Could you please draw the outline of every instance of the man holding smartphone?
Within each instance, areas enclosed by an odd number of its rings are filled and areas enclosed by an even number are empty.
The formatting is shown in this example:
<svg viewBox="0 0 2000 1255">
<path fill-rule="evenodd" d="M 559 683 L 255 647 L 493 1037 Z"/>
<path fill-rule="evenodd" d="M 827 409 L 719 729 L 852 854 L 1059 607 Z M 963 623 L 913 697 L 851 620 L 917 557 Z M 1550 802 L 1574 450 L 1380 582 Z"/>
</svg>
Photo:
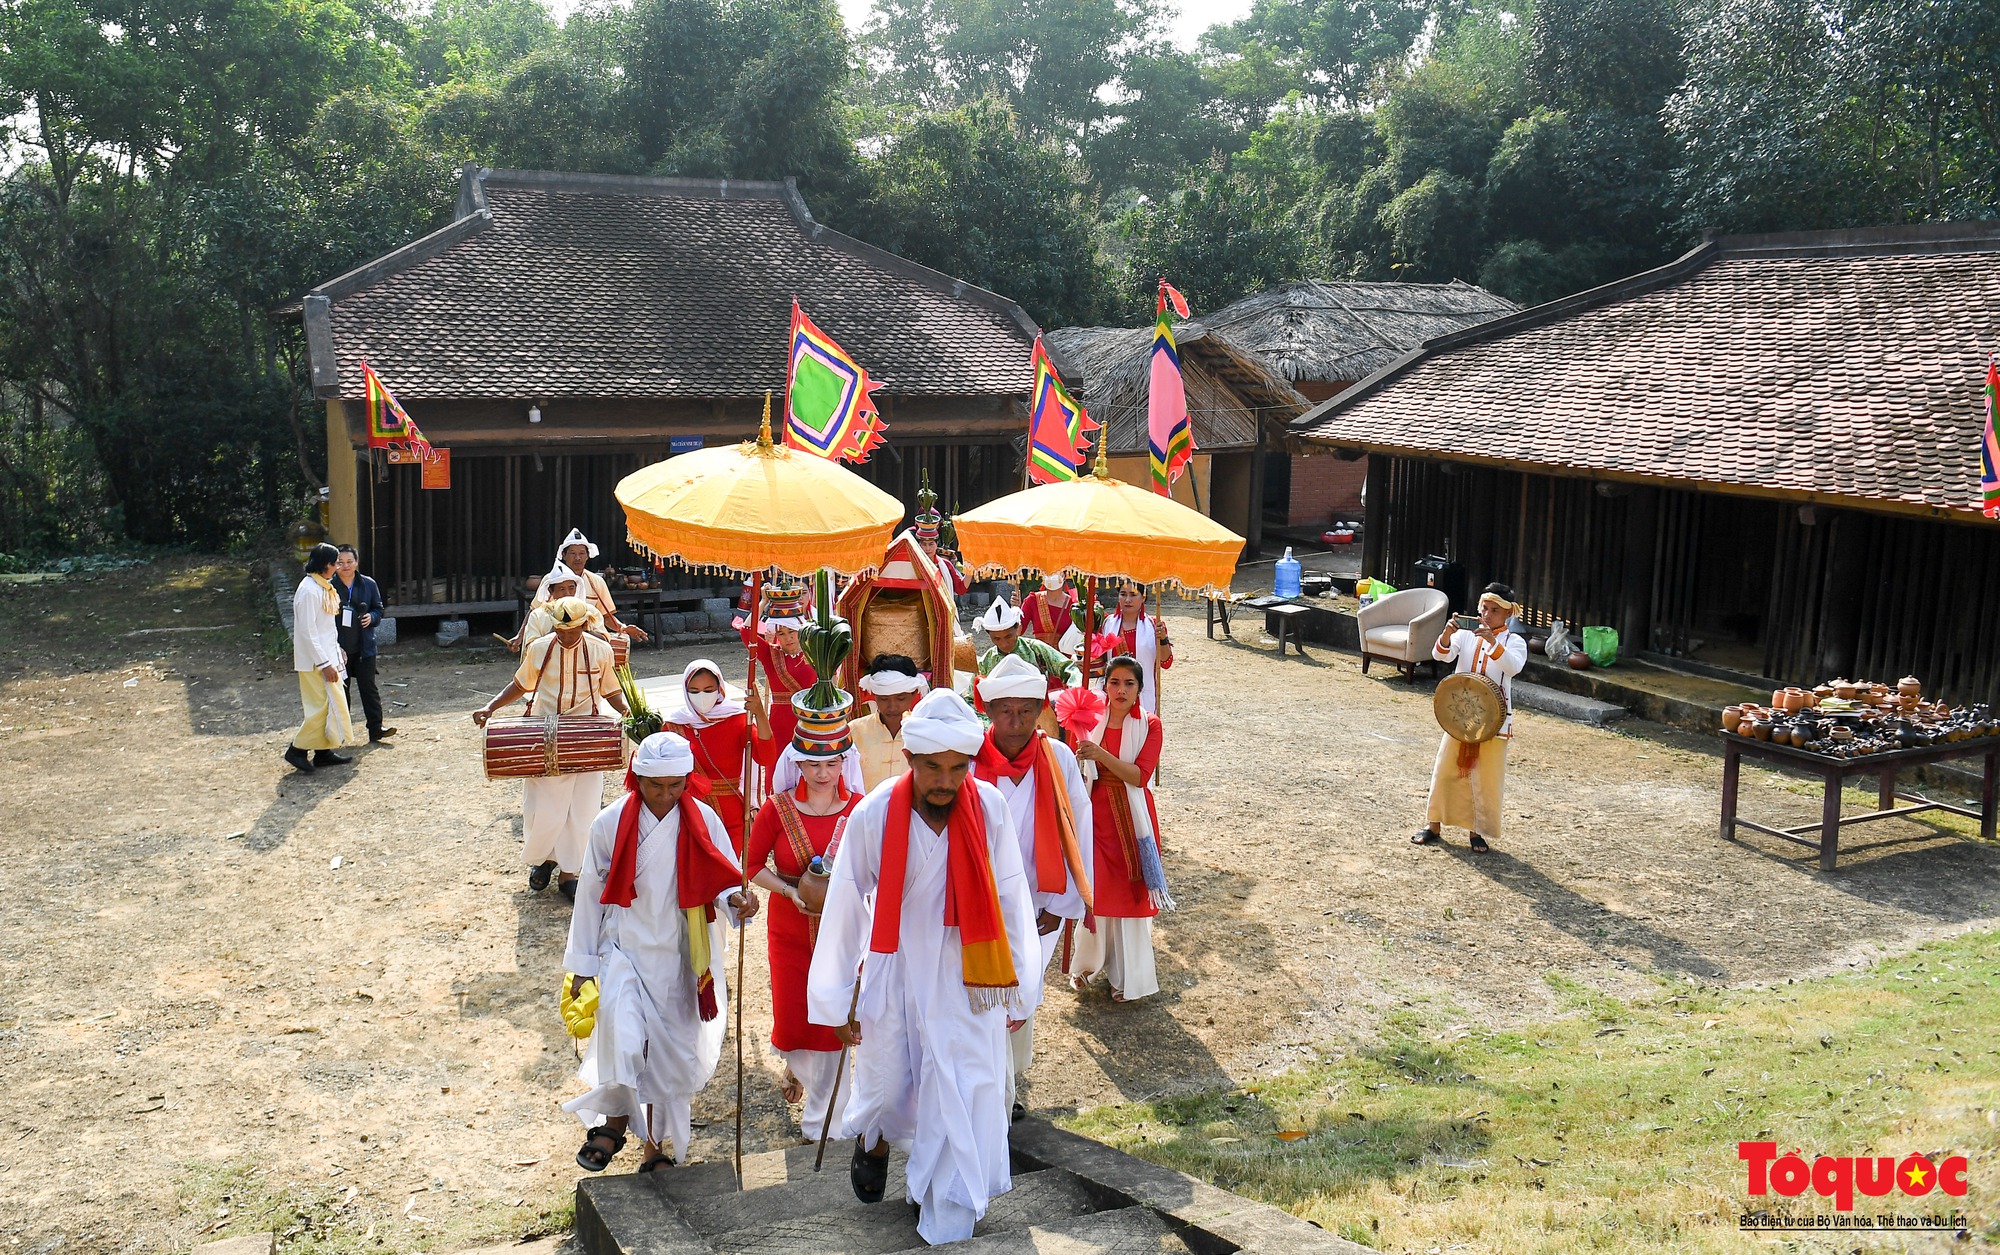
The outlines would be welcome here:
<svg viewBox="0 0 2000 1255">
<path fill-rule="evenodd" d="M 396 728 L 384 726 L 384 711 L 377 678 L 377 629 L 386 608 L 376 581 L 358 572 L 358 553 L 352 545 L 340 545 L 335 570 L 335 586 L 341 599 L 337 627 L 339 642 L 347 657 L 346 682 L 358 683 L 370 742 L 379 742 L 395 735 Z"/>
</svg>

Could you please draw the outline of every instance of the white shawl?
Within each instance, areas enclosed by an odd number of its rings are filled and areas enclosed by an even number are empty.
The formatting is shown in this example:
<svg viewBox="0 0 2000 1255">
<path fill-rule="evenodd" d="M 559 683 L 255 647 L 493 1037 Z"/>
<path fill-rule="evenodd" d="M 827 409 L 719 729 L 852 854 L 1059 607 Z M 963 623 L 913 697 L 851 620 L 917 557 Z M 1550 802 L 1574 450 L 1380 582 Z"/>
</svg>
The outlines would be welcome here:
<svg viewBox="0 0 2000 1255">
<path fill-rule="evenodd" d="M 1152 616 L 1142 610 L 1134 635 L 1134 655 L 1141 665 L 1146 679 L 1139 703 L 1148 711 L 1157 714 L 1159 707 L 1159 691 L 1158 642 Z M 1124 620 L 1114 614 L 1112 623 L 1122 635 Z"/>
</svg>

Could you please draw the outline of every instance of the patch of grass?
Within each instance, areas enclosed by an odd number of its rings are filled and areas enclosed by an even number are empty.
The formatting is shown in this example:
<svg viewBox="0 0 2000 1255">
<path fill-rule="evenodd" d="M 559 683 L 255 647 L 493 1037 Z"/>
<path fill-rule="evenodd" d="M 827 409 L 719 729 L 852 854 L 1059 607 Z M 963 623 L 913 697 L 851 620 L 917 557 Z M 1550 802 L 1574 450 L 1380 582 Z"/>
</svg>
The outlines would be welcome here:
<svg viewBox="0 0 2000 1255">
<path fill-rule="evenodd" d="M 1064 1124 L 1146 1158 L 1286 1208 L 1333 1232 L 1382 1249 L 1426 1250 L 1459 1242 L 1484 1251 L 1738 1251 L 1754 1244 L 1736 1223 L 1749 1201 L 1735 1143 L 1766 1139 L 1813 1154 L 1964 1153 L 1972 1163 L 1968 1196 L 1883 1199 L 1872 1210 L 1937 1213 L 1956 1203 L 1984 1242 L 2000 1241 L 2000 1036 L 2000 934 L 1978 932 L 1931 944 L 1868 971 L 1739 992 L 1663 984 L 1658 994 L 1626 1004 L 1552 972 L 1547 981 L 1579 1013 L 1512 1033 L 1436 1024 L 1433 1016 L 1390 1018 L 1382 1042 L 1321 1058 L 1259 1085 L 1086 1110 Z M 1808 1195 L 1762 1202 L 1831 1214 L 1832 1202 Z"/>
<path fill-rule="evenodd" d="M 532 1199 L 519 1208 L 498 1200 L 476 1200 L 424 1192 L 385 1199 L 350 1194 L 337 1177 L 321 1184 L 284 1180 L 250 1164 L 197 1162 L 186 1165 L 179 1186 L 181 1208 L 195 1234 L 194 1245 L 234 1236 L 275 1233 L 283 1255 L 379 1255 L 383 1252 L 449 1251 L 518 1239 L 526 1240 L 567 1232 L 574 1224 L 574 1197 L 564 1197 L 555 1205 L 543 1205 Z"/>
</svg>

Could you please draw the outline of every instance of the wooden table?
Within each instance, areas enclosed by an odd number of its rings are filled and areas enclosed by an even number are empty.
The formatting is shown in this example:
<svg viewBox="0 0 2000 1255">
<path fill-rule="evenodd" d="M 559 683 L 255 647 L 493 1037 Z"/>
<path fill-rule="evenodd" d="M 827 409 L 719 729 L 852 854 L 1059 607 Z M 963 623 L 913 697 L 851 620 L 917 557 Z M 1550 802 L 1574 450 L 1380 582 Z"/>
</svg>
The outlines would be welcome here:
<svg viewBox="0 0 2000 1255">
<path fill-rule="evenodd" d="M 1981 839 L 1993 841 L 2000 807 L 2000 736 L 1843 758 L 1838 758 L 1787 745 L 1783 746 L 1723 731 L 1724 755 L 1720 829 L 1722 839 L 1733 840 L 1738 826 L 1818 849 L 1820 870 L 1834 870 L 1841 827 L 1938 810 L 1980 820 Z M 1737 817 L 1740 762 L 1744 756 L 1800 767 L 1822 776 L 1824 792 L 1820 823 L 1780 829 Z M 1975 810 L 1914 795 L 1898 795 L 1895 778 L 1902 769 L 1966 758 L 1984 758 L 1980 809 Z M 1841 815 L 1842 783 L 1849 776 L 1874 776 L 1878 782 L 1878 810 L 1846 818 Z M 1898 799 L 1912 804 L 1897 807 Z"/>
</svg>

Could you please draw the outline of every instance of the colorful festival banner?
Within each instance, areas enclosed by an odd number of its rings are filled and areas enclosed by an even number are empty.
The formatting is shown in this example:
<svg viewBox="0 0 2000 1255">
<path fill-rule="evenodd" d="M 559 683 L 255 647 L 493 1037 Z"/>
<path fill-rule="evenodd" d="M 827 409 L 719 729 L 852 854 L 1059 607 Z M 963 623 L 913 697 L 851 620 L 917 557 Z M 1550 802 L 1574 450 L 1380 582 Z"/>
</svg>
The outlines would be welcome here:
<svg viewBox="0 0 2000 1255">
<path fill-rule="evenodd" d="M 1152 491 L 1171 498 L 1172 483 L 1182 474 L 1196 450 L 1186 406 L 1185 392 L 1177 347 L 1168 318 L 1169 301 L 1180 318 L 1189 317 L 1189 308 L 1183 295 L 1160 278 L 1148 400 L 1148 428 Z"/>
<path fill-rule="evenodd" d="M 1032 388 L 1031 392 L 1028 473 L 1034 483 L 1070 482 L 1078 478 L 1078 469 L 1088 449 L 1084 434 L 1100 427 L 1067 389 L 1046 352 L 1042 339 L 1038 334 L 1031 351 Z"/>
<path fill-rule="evenodd" d="M 881 384 L 871 381 L 863 368 L 805 315 L 793 300 L 784 428 L 784 444 L 832 460 L 865 461 L 873 446 L 881 442 L 883 427 L 870 394 Z"/>
<path fill-rule="evenodd" d="M 422 432 L 373 369 L 364 360 L 361 364 L 364 377 L 367 441 L 370 448 L 388 448 L 400 444 L 408 444 L 419 452 L 430 447 Z"/>
<path fill-rule="evenodd" d="M 1981 447 L 1981 509 L 1988 518 L 2000 518 L 2000 437 L 1996 437 L 1996 429 L 2000 429 L 2000 363 L 1990 354 L 1985 389 L 1987 414 Z"/>
</svg>

